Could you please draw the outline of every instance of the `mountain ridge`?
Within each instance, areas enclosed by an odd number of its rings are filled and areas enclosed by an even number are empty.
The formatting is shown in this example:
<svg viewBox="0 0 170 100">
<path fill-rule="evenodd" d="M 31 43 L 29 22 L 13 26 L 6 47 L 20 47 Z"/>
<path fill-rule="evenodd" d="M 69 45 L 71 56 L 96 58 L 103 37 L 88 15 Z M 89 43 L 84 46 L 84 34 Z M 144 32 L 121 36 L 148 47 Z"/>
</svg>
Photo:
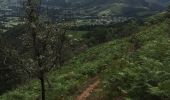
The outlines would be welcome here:
<svg viewBox="0 0 170 100">
<path fill-rule="evenodd" d="M 93 15 L 102 16 L 106 15 L 107 16 L 126 16 L 130 17 L 135 16 L 142 16 L 156 14 L 154 13 L 160 12 L 165 10 L 170 2 L 169 0 L 118 0 L 120 1 L 114 0 L 57 0 L 59 1 L 53 0 L 47 0 L 49 1 L 44 1 L 44 3 L 49 5 L 54 6 L 66 7 L 75 8 L 74 11 L 77 11 L 81 9 L 85 9 L 83 11 L 87 13 L 89 14 L 87 15 Z"/>
<path fill-rule="evenodd" d="M 139 16 L 141 17 L 156 14 L 154 13 L 160 12 L 165 10 L 170 2 L 169 0 L 118 0 L 120 1 L 114 0 L 56 0 L 42 0 L 43 5 L 46 5 L 51 8 L 55 9 L 56 7 L 59 8 L 73 8 L 73 11 L 76 12 L 84 12 L 86 16 L 87 15 L 105 16 L 123 16 L 132 17 Z M 16 5 L 16 3 L 20 2 L 20 0 L 8 0 L 4 3 L 7 5 Z M 1 5 L 4 4 L 3 2 Z"/>
</svg>

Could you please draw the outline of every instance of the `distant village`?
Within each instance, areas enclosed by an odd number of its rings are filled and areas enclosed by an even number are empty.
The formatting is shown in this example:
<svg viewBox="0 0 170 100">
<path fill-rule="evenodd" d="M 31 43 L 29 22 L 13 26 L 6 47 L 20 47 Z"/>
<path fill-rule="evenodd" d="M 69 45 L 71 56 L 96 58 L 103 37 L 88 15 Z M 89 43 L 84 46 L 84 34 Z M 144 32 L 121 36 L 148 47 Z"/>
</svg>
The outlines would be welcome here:
<svg viewBox="0 0 170 100">
<path fill-rule="evenodd" d="M 86 15 L 76 12 L 75 12 L 71 9 L 63 9 L 56 7 L 55 8 L 51 7 L 52 8 L 48 8 L 48 11 L 50 11 L 47 13 L 53 12 L 53 13 L 48 15 L 52 15 L 47 17 L 51 17 L 53 21 L 57 22 L 55 23 L 60 23 L 66 20 L 73 21 L 74 21 L 75 24 L 80 25 L 108 25 L 113 23 L 117 23 L 126 21 L 132 18 L 132 17 L 115 16 L 98 16 L 90 15 Z M 14 6 L 10 6 L 3 8 L 0 9 L 0 26 L 4 26 L 4 30 L 2 31 L 6 31 L 5 28 L 10 28 L 15 26 L 19 24 L 22 24 L 20 20 L 21 20 L 22 17 L 21 12 L 21 7 L 20 5 L 16 5 Z M 43 7 L 45 9 L 47 9 L 47 8 Z M 54 13 L 55 11 L 57 13 Z"/>
<path fill-rule="evenodd" d="M 3 31 L 6 31 L 6 29 L 11 28 L 14 26 L 15 26 L 21 23 L 19 20 L 20 20 L 20 12 L 21 6 L 19 5 L 11 5 L 13 4 L 6 6 L 8 5 L 5 5 L 0 7 L 0 26 L 2 27 L 3 25 Z"/>
</svg>

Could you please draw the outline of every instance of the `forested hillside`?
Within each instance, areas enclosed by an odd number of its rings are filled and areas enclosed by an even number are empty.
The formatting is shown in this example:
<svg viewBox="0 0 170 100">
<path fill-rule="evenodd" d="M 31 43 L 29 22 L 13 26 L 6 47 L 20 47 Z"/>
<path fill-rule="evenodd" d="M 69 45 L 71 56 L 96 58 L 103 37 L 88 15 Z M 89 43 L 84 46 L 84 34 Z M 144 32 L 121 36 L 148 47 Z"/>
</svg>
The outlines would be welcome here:
<svg viewBox="0 0 170 100">
<path fill-rule="evenodd" d="M 45 5 L 50 6 L 48 7 L 52 9 L 50 10 L 54 10 L 54 8 L 63 8 L 67 7 L 74 10 L 75 13 L 82 13 L 89 16 L 91 15 L 96 16 L 116 16 L 137 17 L 141 17 L 156 14 L 154 13 L 160 12 L 165 10 L 170 2 L 169 0 L 42 0 L 42 4 Z M 18 0 L 5 0 L 7 1 L 2 1 L 4 2 L 0 5 L 10 6 L 13 6 L 20 3 L 22 1 Z"/>
<path fill-rule="evenodd" d="M 170 100 L 170 17 L 170 6 L 167 7 L 169 0 L 104 0 L 56 0 L 39 1 L 37 0 L 25 0 L 23 3 L 24 7 L 20 6 L 17 0 L 12 1 L 11 5 L 7 4 L 11 1 L 1 1 L 0 14 L 1 18 L 0 19 L 0 100 Z M 16 14 L 14 8 L 22 10 L 21 16 L 11 16 Z M 77 13 L 80 9 L 77 8 L 81 8 L 82 14 Z M 72 17 L 72 13 L 74 13 L 76 17 Z"/>
<path fill-rule="evenodd" d="M 51 5 L 55 6 L 56 5 L 61 6 L 61 5 L 65 6 L 69 6 L 75 8 L 79 8 L 74 11 L 81 9 L 82 9 L 86 12 L 88 12 L 88 15 L 108 16 L 123 16 L 134 17 L 132 16 L 141 17 L 151 15 L 157 13 L 158 11 L 162 11 L 166 8 L 168 3 L 170 3 L 170 1 L 168 0 L 65 0 L 67 1 L 62 0 L 57 2 L 54 0 L 50 0 L 52 1 L 48 1 L 45 3 Z M 67 4 L 63 3 L 65 2 L 69 4 Z"/>
<path fill-rule="evenodd" d="M 132 31 L 131 29 L 128 31 L 133 32 L 126 35 L 120 33 L 116 35 L 114 34 L 118 31 L 111 31 L 112 38 L 106 38 L 109 40 L 102 41 L 107 34 L 103 33 L 94 35 L 87 33 L 89 37 L 102 37 L 100 38 L 94 38 L 88 39 L 86 35 L 80 35 L 79 37 L 86 39 L 86 43 L 95 43 L 89 46 L 95 46 L 90 48 L 86 51 L 74 57 L 68 61 L 58 70 L 48 73 L 50 84 L 46 84 L 47 86 L 46 88 L 47 100 L 81 100 L 83 99 L 78 99 L 82 92 L 91 84 L 98 82 L 97 87 L 94 88 L 89 96 L 84 96 L 88 100 L 113 100 L 111 99 L 118 100 L 116 99 L 122 100 L 126 99 L 131 100 L 170 100 L 170 76 L 169 61 L 170 55 L 169 48 L 170 39 L 169 32 L 170 34 L 169 26 L 170 28 L 169 21 L 170 23 L 169 14 L 163 13 L 145 19 L 142 23 L 134 20 L 126 23 L 125 25 L 132 25 L 129 27 L 137 27 Z M 39 93 L 40 89 L 38 81 L 34 79 L 23 85 L 18 86 L 18 88 L 8 92 L 0 96 L 0 100 L 39 100 L 40 98 Z M 114 26 L 110 27 L 107 27 L 99 30 L 106 30 L 111 28 L 114 30 Z M 126 29 L 125 33 L 129 26 L 123 26 L 122 29 Z M 92 31 L 93 33 L 98 32 L 97 30 Z"/>
</svg>

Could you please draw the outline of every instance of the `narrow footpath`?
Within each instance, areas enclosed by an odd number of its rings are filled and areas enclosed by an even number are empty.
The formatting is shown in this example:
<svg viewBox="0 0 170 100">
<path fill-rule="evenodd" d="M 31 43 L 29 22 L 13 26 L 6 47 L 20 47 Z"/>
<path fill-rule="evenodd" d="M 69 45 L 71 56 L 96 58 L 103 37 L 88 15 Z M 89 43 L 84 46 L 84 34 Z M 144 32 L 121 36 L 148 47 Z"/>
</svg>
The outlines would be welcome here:
<svg viewBox="0 0 170 100">
<path fill-rule="evenodd" d="M 95 78 L 91 81 L 94 81 L 90 84 L 88 86 L 79 96 L 77 96 L 76 100 L 86 100 L 96 88 L 99 84 L 100 82 L 99 77 L 98 76 L 94 77 Z"/>
</svg>

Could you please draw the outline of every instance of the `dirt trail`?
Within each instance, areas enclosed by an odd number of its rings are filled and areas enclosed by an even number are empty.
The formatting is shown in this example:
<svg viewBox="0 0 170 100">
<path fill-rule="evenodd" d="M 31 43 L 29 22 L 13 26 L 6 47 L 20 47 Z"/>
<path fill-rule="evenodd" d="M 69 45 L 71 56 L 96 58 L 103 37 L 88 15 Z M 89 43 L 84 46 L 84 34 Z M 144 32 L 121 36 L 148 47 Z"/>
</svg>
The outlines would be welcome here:
<svg viewBox="0 0 170 100">
<path fill-rule="evenodd" d="M 100 82 L 98 75 L 97 78 L 96 76 L 93 80 L 93 84 L 92 82 L 80 95 L 75 99 L 78 100 L 86 100 L 96 88 L 99 84 Z"/>
</svg>

